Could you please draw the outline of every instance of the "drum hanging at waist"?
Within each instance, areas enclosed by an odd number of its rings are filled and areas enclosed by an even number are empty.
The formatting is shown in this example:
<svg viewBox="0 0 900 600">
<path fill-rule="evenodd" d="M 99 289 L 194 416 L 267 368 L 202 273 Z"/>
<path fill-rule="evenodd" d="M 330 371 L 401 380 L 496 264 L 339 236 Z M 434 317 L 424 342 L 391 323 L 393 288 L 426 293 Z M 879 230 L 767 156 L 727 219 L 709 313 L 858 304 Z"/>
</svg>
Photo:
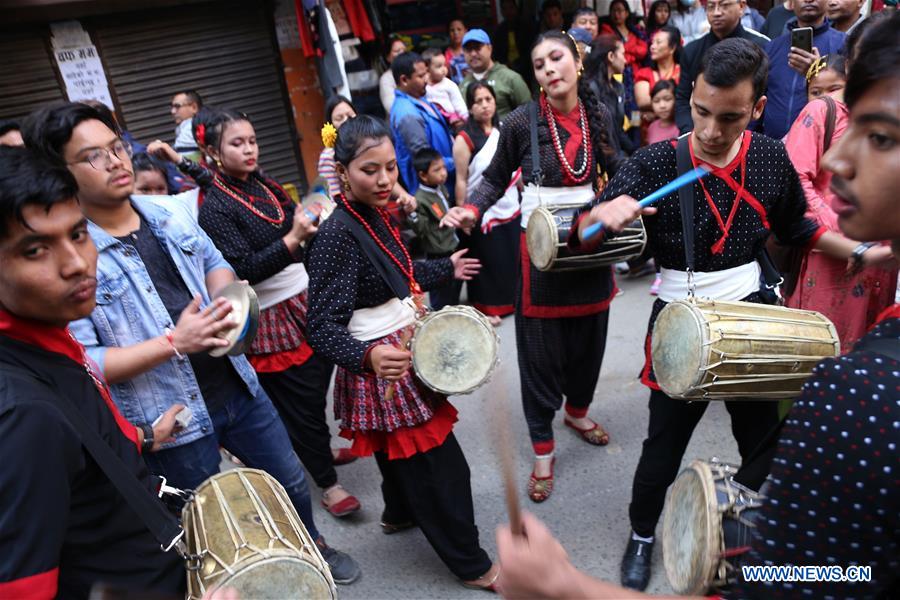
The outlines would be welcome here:
<svg viewBox="0 0 900 600">
<path fill-rule="evenodd" d="M 651 343 L 651 354 L 654 374 L 662 391 L 674 398 L 689 400 L 707 400 L 744 398 L 775 399 L 796 397 L 815 366 L 823 359 L 840 355 L 840 342 L 834 325 L 820 313 L 755 303 L 719 301 L 693 298 L 669 303 L 660 313 L 654 325 Z"/>
<path fill-rule="evenodd" d="M 637 220 L 618 235 L 607 240 L 594 251 L 586 253 L 574 253 L 568 248 L 567 244 L 574 217 L 579 207 L 548 208 L 540 207 L 534 210 L 530 217 L 526 231 L 526 240 L 529 257 L 536 268 L 543 271 L 552 270 L 577 270 L 609 265 L 632 258 L 641 254 L 646 246 L 647 236 L 641 219 Z"/>
<path fill-rule="evenodd" d="M 296 512 L 284 488 L 265 471 L 238 467 L 215 475 L 198 487 L 181 513 L 189 557 L 187 575 L 189 599 L 199 599 L 211 587 L 225 586 L 235 588 L 240 598 L 278 599 L 291 597 L 334 600 L 337 596 L 330 570 Z"/>
</svg>

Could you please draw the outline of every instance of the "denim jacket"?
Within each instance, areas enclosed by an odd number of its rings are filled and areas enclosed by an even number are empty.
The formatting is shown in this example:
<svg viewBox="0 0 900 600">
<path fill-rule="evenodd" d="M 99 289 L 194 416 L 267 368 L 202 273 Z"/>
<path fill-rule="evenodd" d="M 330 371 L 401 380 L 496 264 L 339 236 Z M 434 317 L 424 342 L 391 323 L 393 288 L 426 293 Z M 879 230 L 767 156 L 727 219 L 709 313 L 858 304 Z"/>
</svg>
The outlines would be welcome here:
<svg viewBox="0 0 900 600">
<path fill-rule="evenodd" d="M 161 335 L 174 325 L 153 284 L 141 259 L 134 250 L 110 235 L 90 221 L 88 227 L 98 252 L 96 307 L 90 316 L 70 324 L 71 331 L 86 348 L 90 357 L 105 371 L 105 351 L 110 347 L 127 347 Z M 112 397 L 126 419 L 135 424 L 149 424 L 175 403 L 183 403 L 193 411 L 194 418 L 186 429 L 177 434 L 176 439 L 163 448 L 186 444 L 213 433 L 213 426 L 189 359 L 173 357 L 166 362 L 127 381 L 110 385 Z M 185 207 L 167 197 L 152 199 L 145 197 L 132 197 L 133 205 L 168 251 L 191 294 L 201 294 L 203 306 L 210 302 L 204 276 L 218 268 L 231 268 Z M 229 357 L 238 374 L 254 397 L 264 395 L 254 371 L 244 356 Z"/>
</svg>

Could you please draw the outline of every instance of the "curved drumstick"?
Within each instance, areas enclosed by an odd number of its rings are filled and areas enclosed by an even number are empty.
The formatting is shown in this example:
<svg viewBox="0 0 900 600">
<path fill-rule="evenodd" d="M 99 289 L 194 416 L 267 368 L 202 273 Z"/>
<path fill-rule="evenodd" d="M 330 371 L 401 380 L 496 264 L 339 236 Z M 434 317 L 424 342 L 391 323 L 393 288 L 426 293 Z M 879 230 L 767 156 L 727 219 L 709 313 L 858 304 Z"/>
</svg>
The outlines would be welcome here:
<svg viewBox="0 0 900 600">
<path fill-rule="evenodd" d="M 708 175 L 710 171 L 705 166 L 700 166 L 682 175 L 639 201 L 639 205 L 644 208 L 684 186 L 689 185 Z M 591 225 L 586 228 L 582 237 L 582 241 L 588 241 L 602 231 L 603 227 L 602 223 L 598 222 Z"/>
</svg>

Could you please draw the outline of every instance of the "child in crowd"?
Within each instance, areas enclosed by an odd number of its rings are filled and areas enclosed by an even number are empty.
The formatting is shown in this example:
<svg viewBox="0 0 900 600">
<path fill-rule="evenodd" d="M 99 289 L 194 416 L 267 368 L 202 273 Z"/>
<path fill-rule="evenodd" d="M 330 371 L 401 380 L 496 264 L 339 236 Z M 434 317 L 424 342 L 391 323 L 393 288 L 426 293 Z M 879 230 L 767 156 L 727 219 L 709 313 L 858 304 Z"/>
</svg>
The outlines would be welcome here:
<svg viewBox="0 0 900 600">
<path fill-rule="evenodd" d="M 674 121 L 675 91 L 675 84 L 670 80 L 661 80 L 655 84 L 651 91 L 651 98 L 652 110 L 656 119 L 648 126 L 647 145 L 678 137 L 680 132 Z"/>
<path fill-rule="evenodd" d="M 843 90 L 846 84 L 846 60 L 842 55 L 835 53 L 820 58 L 811 65 L 806 75 L 807 81 L 808 101 Z"/>
<path fill-rule="evenodd" d="M 468 110 L 459 88 L 452 80 L 447 77 L 448 69 L 444 55 L 438 48 L 429 48 L 422 53 L 428 72 L 428 83 L 426 89 L 426 99 L 438 107 L 454 131 L 459 130 L 468 117 Z"/>
<path fill-rule="evenodd" d="M 422 249 L 428 259 L 446 258 L 456 251 L 459 241 L 453 228 L 441 228 L 439 223 L 452 205 L 445 183 L 448 176 L 447 168 L 440 153 L 431 148 L 425 148 L 416 153 L 413 159 L 414 165 L 420 184 L 415 196 L 416 200 L 415 213 L 410 215 L 411 227 L 419 238 Z M 453 280 L 445 285 L 430 291 L 431 308 L 438 310 L 448 305 L 458 304 L 461 284 L 458 280 Z"/>
<path fill-rule="evenodd" d="M 134 155 L 132 160 L 135 183 L 135 193 L 145 195 L 169 195 L 170 193 L 167 182 L 167 178 L 166 167 L 155 158 L 145 152 L 141 152 Z"/>
</svg>

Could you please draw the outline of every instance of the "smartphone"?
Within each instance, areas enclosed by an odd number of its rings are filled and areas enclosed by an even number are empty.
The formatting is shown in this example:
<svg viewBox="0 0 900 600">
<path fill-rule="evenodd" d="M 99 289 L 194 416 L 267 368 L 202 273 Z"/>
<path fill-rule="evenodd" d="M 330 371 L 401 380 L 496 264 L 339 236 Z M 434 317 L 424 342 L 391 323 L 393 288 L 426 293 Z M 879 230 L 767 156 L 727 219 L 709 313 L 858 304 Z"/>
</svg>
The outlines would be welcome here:
<svg viewBox="0 0 900 600">
<path fill-rule="evenodd" d="M 186 407 L 176 414 L 175 418 L 176 424 L 179 429 L 186 429 L 193 417 L 192 410 L 188 407 Z M 162 419 L 163 415 L 161 415 L 150 425 L 154 429 Z"/>
<path fill-rule="evenodd" d="M 791 46 L 812 53 L 813 43 L 813 29 L 810 27 L 799 27 L 791 30 Z"/>
</svg>

